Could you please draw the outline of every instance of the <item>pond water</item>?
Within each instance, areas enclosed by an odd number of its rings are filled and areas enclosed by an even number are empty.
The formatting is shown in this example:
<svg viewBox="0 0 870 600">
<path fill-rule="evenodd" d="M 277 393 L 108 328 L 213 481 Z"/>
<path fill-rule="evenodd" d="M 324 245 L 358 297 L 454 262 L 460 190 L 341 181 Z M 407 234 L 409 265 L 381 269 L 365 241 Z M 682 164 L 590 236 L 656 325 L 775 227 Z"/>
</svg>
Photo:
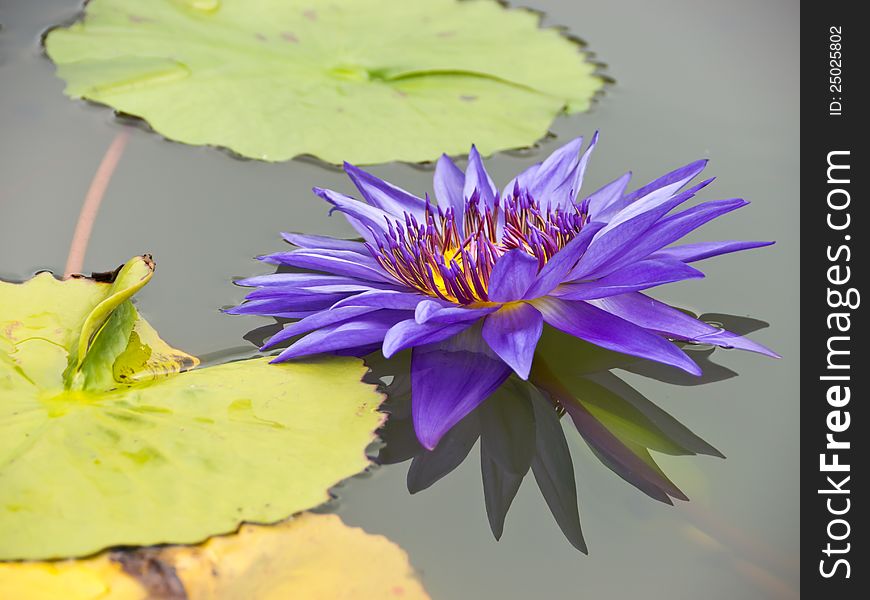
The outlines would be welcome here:
<svg viewBox="0 0 870 600">
<path fill-rule="evenodd" d="M 538 0 L 528 3 L 546 14 L 545 23 L 564 26 L 587 41 L 616 82 L 587 114 L 556 120 L 551 138 L 534 150 L 498 155 L 486 163 L 497 183 L 550 153 L 560 141 L 599 129 L 603 133 L 585 182 L 592 189 L 631 169 L 638 184 L 701 156 L 713 159 L 707 171 L 719 178 L 701 199 L 744 197 L 753 205 L 708 225 L 694 239 L 774 239 L 776 246 L 704 262 L 706 280 L 666 286 L 655 297 L 703 313 L 726 313 L 771 323 L 752 336 L 785 356 L 780 362 L 747 353 L 717 351 L 713 360 L 740 375 L 699 386 L 676 385 L 623 369 L 618 377 L 728 456 L 657 457 L 662 467 L 691 500 L 671 506 L 650 499 L 603 466 L 568 422 L 564 428 L 573 456 L 587 556 L 571 547 L 550 515 L 532 476 L 525 481 L 508 515 L 501 541 L 492 539 L 484 507 L 478 446 L 453 472 L 429 488 L 411 496 L 406 487 L 407 462 L 382 466 L 340 485 L 332 506 L 350 524 L 387 536 L 405 548 L 434 599 L 560 597 L 706 599 L 798 597 L 798 366 L 798 2 L 728 2 L 676 0 L 572 3 Z M 1 1 L 0 9 L 0 277 L 19 281 L 44 268 L 61 273 L 83 196 L 107 147 L 122 129 L 133 132 L 104 200 L 85 261 L 85 271 L 108 271 L 137 253 L 152 252 L 158 265 L 156 278 L 139 296 L 139 308 L 172 345 L 214 360 L 254 354 L 245 334 L 268 323 L 264 318 L 223 316 L 218 309 L 240 302 L 244 291 L 230 284 L 233 278 L 270 271 L 252 257 L 283 248 L 277 232 L 289 230 L 353 237 L 353 231 L 308 191 L 314 185 L 352 192 L 341 171 L 304 159 L 276 165 L 235 159 L 220 151 L 167 142 L 142 127 L 121 123 L 105 108 L 67 99 L 39 45 L 44 29 L 75 17 L 78 0 Z M 431 190 L 430 168 L 388 164 L 370 170 L 416 193 Z"/>
</svg>

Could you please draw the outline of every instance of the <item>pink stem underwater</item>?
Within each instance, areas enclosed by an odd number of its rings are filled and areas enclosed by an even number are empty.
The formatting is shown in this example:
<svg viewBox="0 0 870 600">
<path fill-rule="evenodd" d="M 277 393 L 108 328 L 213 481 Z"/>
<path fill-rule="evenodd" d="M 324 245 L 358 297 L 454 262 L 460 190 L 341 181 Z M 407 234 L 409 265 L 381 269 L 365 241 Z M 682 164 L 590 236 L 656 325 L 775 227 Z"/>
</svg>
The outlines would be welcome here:
<svg viewBox="0 0 870 600">
<path fill-rule="evenodd" d="M 84 200 L 78 219 L 70 247 L 64 272 L 64 279 L 68 278 L 72 274 L 81 272 L 92 229 L 103 197 L 113 174 L 123 153 L 130 136 L 129 130 L 125 129 L 117 134 L 107 150 L 92 180 Z"/>
</svg>

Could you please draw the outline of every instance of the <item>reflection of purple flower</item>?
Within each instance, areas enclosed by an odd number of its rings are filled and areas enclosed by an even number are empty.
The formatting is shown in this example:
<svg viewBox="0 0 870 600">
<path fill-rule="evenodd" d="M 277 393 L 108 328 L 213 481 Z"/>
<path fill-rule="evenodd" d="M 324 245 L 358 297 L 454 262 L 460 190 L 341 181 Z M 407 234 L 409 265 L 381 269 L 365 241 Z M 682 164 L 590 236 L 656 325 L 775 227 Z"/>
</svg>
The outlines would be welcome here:
<svg viewBox="0 0 870 600">
<path fill-rule="evenodd" d="M 747 204 L 739 199 L 706 202 L 674 214 L 668 214 L 713 180 L 682 189 L 706 167 L 703 160 L 685 166 L 627 194 L 628 173 L 587 196 L 578 196 L 586 165 L 598 135 L 581 155 L 582 138 L 564 145 L 542 163 L 523 171 L 499 193 L 473 147 L 465 174 L 445 155 L 437 163 L 434 179 L 435 205 L 347 164 L 345 168 L 366 202 L 361 202 L 330 190 L 315 188 L 315 192 L 344 215 L 365 241 L 350 241 L 299 234 L 284 234 L 285 239 L 300 249 L 263 256 L 262 260 L 322 273 L 279 273 L 238 281 L 240 285 L 259 287 L 247 296 L 247 302 L 229 312 L 299 319 L 270 339 L 263 350 L 306 333 L 277 356 L 274 362 L 322 352 L 363 353 L 381 347 L 385 356 L 412 347 L 412 415 L 419 440 L 432 449 L 444 433 L 491 394 L 512 372 L 527 379 L 544 323 L 604 348 L 664 363 L 698 375 L 701 369 L 671 340 L 707 343 L 776 355 L 755 342 L 700 321 L 643 294 L 639 290 L 704 275 L 687 263 L 725 253 L 762 246 L 769 242 L 706 242 L 667 247 L 711 219 Z"/>
</svg>

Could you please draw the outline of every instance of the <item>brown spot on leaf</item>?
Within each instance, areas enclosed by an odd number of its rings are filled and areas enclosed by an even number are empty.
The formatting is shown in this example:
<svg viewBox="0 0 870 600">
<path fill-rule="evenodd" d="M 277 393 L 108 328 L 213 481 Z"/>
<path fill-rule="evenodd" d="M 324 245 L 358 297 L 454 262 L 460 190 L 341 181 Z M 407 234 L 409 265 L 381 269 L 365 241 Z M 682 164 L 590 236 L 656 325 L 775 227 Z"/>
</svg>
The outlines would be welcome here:
<svg viewBox="0 0 870 600">
<path fill-rule="evenodd" d="M 443 31 L 436 33 L 436 36 L 440 38 L 447 38 L 452 37 L 457 33 L 454 31 Z"/>
<path fill-rule="evenodd" d="M 141 549 L 134 551 L 115 551 L 110 553 L 111 560 L 120 564 L 125 572 L 135 578 L 147 590 L 149 598 L 159 598 L 163 600 L 187 600 L 188 596 L 184 587 L 176 572 L 174 567 L 160 560 L 159 549 Z"/>
<path fill-rule="evenodd" d="M 461 95 L 460 94 L 459 99 L 466 102 L 471 102 L 475 101 L 479 98 L 478 97 L 474 95 Z"/>
<path fill-rule="evenodd" d="M 265 42 L 266 42 L 268 38 L 263 34 L 259 32 L 257 32 L 256 34 L 255 32 L 255 37 L 258 41 Z"/>
<path fill-rule="evenodd" d="M 280 33 L 281 38 L 286 41 L 290 43 L 295 43 L 293 44 L 299 43 L 299 39 L 294 33 L 287 31 Z"/>
<path fill-rule="evenodd" d="M 304 17 L 311 21 L 316 21 L 318 17 L 317 13 L 315 10 L 311 9 L 307 9 L 302 13 Z"/>
</svg>

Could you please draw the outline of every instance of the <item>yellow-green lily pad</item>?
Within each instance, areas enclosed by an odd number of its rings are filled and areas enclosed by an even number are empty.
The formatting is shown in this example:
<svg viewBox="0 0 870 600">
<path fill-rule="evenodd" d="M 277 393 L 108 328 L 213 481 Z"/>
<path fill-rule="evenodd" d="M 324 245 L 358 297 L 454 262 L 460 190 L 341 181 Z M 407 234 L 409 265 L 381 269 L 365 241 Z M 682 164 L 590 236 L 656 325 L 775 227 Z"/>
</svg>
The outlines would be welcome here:
<svg viewBox="0 0 870 600">
<path fill-rule="evenodd" d="M 57 65 L 69 96 L 89 99 L 145 119 L 159 134 L 181 142 L 225 147 L 243 156 L 275 162 L 306 154 L 334 163 L 372 164 L 395 160 L 424 161 L 466 152 L 473 142 L 482 153 L 528 146 L 544 136 L 557 113 L 585 111 L 603 82 L 576 43 L 555 29 L 541 29 L 537 12 L 507 9 L 495 0 L 410 2 L 404 0 L 91 0 L 79 22 L 51 31 L 44 42 L 49 56 Z"/>
<path fill-rule="evenodd" d="M 244 525 L 237 534 L 213 538 L 198 546 L 175 546 L 106 552 L 87 559 L 45 562 L 0 563 L 0 598 L 38 600 L 261 600 L 363 598 L 425 600 L 429 597 L 414 573 L 403 550 L 383 536 L 368 534 L 360 529 L 346 526 L 337 515 L 307 513 L 277 525 L 268 527 Z"/>
<path fill-rule="evenodd" d="M 198 542 L 210 535 L 233 531 L 241 521 L 273 522 L 328 500 L 328 487 L 363 470 L 370 462 L 364 453 L 383 417 L 376 411 L 382 397 L 360 381 L 366 370 L 356 358 L 329 358 L 285 365 L 268 365 L 268 359 L 248 360 L 188 371 L 196 359 L 167 345 L 137 312 L 129 298 L 151 278 L 154 267 L 148 256 L 131 259 L 116 275 L 112 283 L 83 278 L 60 281 L 45 272 L 22 284 L 0 282 L 0 560 L 52 558 L 87 555 L 109 546 Z"/>
</svg>

